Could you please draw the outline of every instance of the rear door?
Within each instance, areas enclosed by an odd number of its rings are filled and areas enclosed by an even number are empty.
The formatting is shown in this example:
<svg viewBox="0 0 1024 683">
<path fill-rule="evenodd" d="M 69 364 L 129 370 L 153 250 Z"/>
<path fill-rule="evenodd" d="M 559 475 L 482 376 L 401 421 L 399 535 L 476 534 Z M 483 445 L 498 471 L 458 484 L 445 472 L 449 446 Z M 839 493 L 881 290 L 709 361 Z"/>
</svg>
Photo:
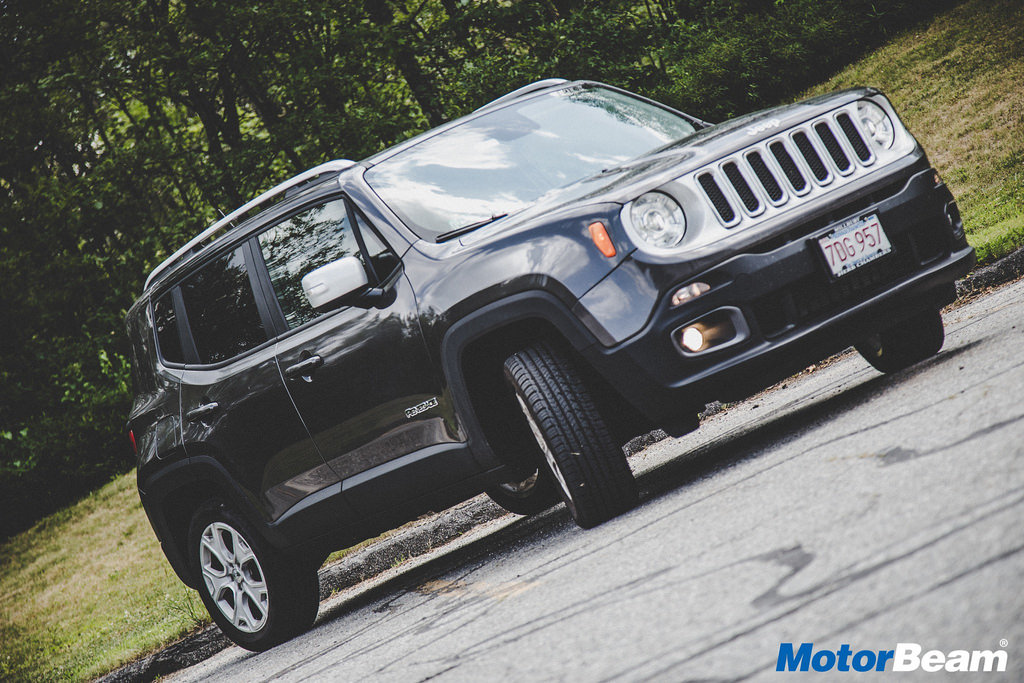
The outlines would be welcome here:
<svg viewBox="0 0 1024 683">
<path fill-rule="evenodd" d="M 431 446 L 458 441 L 451 404 L 427 355 L 412 289 L 402 272 L 400 261 L 348 200 L 340 196 L 307 207 L 257 237 L 256 245 L 266 264 L 267 282 L 288 332 L 280 338 L 276 353 L 289 393 L 322 455 L 342 482 L 348 501 L 360 514 L 391 506 L 416 493 L 415 481 L 408 488 L 359 486 L 389 472 L 392 462 Z M 336 310 L 320 315 L 308 305 L 301 288 L 301 277 L 316 268 L 346 256 L 358 256 L 366 269 L 370 285 L 384 289 L 388 295 L 371 306 L 357 296 Z"/>
</svg>

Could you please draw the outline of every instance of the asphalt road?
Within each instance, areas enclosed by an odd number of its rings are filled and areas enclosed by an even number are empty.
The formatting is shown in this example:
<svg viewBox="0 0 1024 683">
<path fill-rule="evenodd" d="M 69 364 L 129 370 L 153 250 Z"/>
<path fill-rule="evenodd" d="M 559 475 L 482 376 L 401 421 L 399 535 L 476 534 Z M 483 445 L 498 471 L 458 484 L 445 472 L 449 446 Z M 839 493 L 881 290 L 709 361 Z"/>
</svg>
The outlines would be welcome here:
<svg viewBox="0 0 1024 683">
<path fill-rule="evenodd" d="M 590 531 L 578 530 L 561 507 L 533 519 L 501 517 L 420 562 L 400 566 L 378 581 L 343 592 L 326 603 L 312 632 L 259 656 L 231 647 L 205 662 L 172 676 L 172 680 L 587 681 L 620 680 L 714 681 L 806 677 L 833 681 L 839 674 L 776 673 L 780 644 L 811 642 L 818 649 L 890 650 L 900 643 L 918 643 L 926 650 L 1005 650 L 1008 662 L 1005 674 L 961 674 L 957 679 L 1024 681 L 1024 284 L 1019 282 L 946 314 L 947 343 L 939 356 L 898 375 L 882 376 L 854 354 L 710 418 L 697 433 L 651 446 L 631 460 L 643 493 L 637 510 Z M 952 675 L 916 672 L 910 679 L 943 680 Z"/>
</svg>

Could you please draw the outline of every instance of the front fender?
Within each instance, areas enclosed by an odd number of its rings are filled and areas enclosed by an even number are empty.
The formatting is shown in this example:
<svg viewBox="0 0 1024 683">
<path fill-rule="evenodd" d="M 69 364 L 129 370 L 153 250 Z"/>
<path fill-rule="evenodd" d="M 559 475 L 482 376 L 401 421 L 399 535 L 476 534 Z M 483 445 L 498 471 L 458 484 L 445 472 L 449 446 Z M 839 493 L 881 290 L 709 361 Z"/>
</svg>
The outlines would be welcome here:
<svg viewBox="0 0 1024 683">
<path fill-rule="evenodd" d="M 494 449 L 485 436 L 479 419 L 469 397 L 469 390 L 463 362 L 465 352 L 472 343 L 482 337 L 526 320 L 537 319 L 550 324 L 576 351 L 582 352 L 599 341 L 593 332 L 560 300 L 549 292 L 536 290 L 516 294 L 492 303 L 466 315 L 448 328 L 441 343 L 441 361 L 446 381 L 451 390 L 456 410 L 466 430 L 469 445 L 475 457 L 486 465 L 496 467 L 503 464 L 497 457 Z"/>
</svg>

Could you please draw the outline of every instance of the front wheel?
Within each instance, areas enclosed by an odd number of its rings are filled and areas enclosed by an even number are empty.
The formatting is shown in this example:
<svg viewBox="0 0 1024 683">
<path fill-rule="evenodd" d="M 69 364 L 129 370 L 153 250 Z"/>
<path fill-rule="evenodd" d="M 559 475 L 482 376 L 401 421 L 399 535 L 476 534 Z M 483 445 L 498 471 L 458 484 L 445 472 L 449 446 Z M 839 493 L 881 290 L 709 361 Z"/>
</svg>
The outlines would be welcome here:
<svg viewBox="0 0 1024 683">
<path fill-rule="evenodd" d="M 875 368 L 884 373 L 894 373 L 935 355 L 942 347 L 944 340 L 944 331 L 941 313 L 936 309 L 929 308 L 918 313 L 881 332 L 873 335 L 855 346 L 856 350 Z"/>
<path fill-rule="evenodd" d="M 211 501 L 197 511 L 190 526 L 189 551 L 202 600 L 214 621 L 229 639 L 244 648 L 257 652 L 266 650 L 308 629 L 315 619 L 319 605 L 319 584 L 316 570 L 309 563 L 291 562 L 264 542 L 239 515 L 222 503 Z"/>
<path fill-rule="evenodd" d="M 638 489 L 624 453 L 613 441 L 584 384 L 563 356 L 546 344 L 539 343 L 512 354 L 504 363 L 505 376 L 514 391 L 523 415 L 536 441 L 555 486 L 578 525 L 584 528 L 592 527 L 634 507 L 638 500 Z"/>
</svg>

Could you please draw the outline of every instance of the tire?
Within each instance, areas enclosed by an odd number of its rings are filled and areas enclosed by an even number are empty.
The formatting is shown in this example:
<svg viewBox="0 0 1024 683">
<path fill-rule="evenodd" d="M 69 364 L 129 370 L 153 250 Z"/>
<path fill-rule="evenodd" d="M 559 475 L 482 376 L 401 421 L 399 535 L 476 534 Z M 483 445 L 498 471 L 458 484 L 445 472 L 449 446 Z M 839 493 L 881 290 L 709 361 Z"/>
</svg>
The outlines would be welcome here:
<svg viewBox="0 0 1024 683">
<path fill-rule="evenodd" d="M 521 481 L 504 483 L 487 489 L 486 493 L 492 500 L 507 511 L 521 515 L 529 515 L 539 513 L 556 505 L 562 499 L 559 495 L 557 485 L 549 471 L 542 464 L 535 469 L 533 473 Z M 538 459 L 544 457 L 538 452 Z"/>
<path fill-rule="evenodd" d="M 590 528 L 634 507 L 638 500 L 638 489 L 624 453 L 615 443 L 580 378 L 562 356 L 546 344 L 539 343 L 512 354 L 504 363 L 505 376 L 513 389 L 523 414 L 540 448 L 556 488 L 577 524 L 584 528 Z"/>
<path fill-rule="evenodd" d="M 944 331 L 941 313 L 936 309 L 926 309 L 888 329 L 874 335 L 854 346 L 863 358 L 875 368 L 884 373 L 894 373 L 935 355 L 942 347 L 944 340 Z"/>
<path fill-rule="evenodd" d="M 228 638 L 245 649 L 261 652 L 304 632 L 314 623 L 319 606 L 319 583 L 316 569 L 311 562 L 290 561 L 264 541 L 241 516 L 222 503 L 211 501 L 199 509 L 193 517 L 189 531 L 188 550 L 198 590 L 205 606 L 214 621 Z"/>
</svg>

